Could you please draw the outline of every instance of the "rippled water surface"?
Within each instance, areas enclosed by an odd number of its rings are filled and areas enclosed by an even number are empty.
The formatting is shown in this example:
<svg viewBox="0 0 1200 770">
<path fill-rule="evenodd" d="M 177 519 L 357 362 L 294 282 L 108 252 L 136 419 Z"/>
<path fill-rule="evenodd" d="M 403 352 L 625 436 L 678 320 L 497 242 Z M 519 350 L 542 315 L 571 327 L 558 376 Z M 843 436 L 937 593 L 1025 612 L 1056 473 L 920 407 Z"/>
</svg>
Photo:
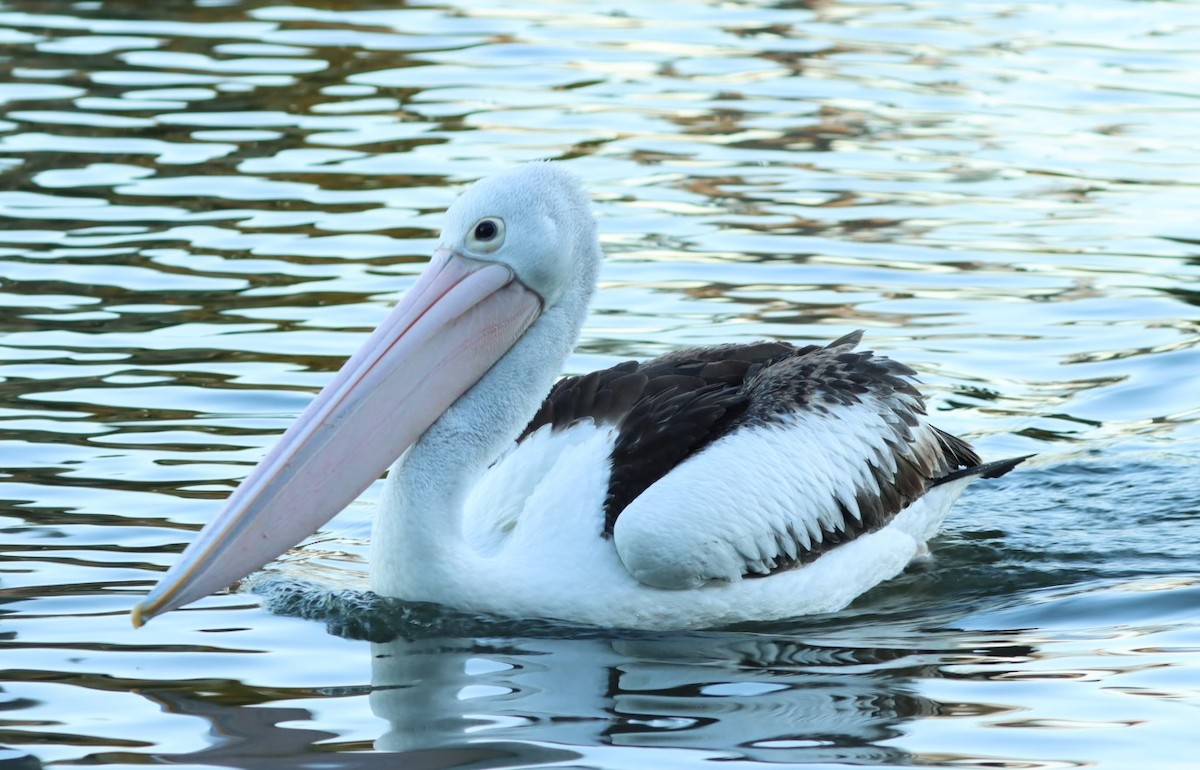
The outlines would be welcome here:
<svg viewBox="0 0 1200 770">
<path fill-rule="evenodd" d="M 1200 3 L 1111 0 L 920 2 L 341 2 L 0 0 L 0 643 L 0 764 L 191 767 L 679 767 L 699 765 L 1193 768 L 1200 743 L 1200 345 Z M 590 185 L 609 259 L 572 373 L 685 345 L 773 337 L 808 343 L 866 328 L 871 346 L 920 369 L 937 422 L 993 456 L 1037 452 L 1028 467 L 968 491 L 934 544 L 934 564 L 878 588 L 838 615 L 710 633 L 623 635 L 475 624 L 427 609 L 406 618 L 406 639 L 374 645 L 328 633 L 322 623 L 268 613 L 251 594 L 218 595 L 133 632 L 127 612 L 238 481 L 412 281 L 432 247 L 440 213 L 468 180 L 538 157 L 562 159 Z M 361 586 L 372 493 L 265 579 Z"/>
</svg>

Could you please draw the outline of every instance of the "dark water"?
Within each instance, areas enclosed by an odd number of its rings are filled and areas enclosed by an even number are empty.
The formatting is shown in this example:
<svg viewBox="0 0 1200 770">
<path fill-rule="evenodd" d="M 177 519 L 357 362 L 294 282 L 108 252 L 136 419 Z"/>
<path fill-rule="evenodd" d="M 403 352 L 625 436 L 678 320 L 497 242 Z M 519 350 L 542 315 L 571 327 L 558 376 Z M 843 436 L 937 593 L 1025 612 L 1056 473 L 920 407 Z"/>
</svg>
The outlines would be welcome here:
<svg viewBox="0 0 1200 770">
<path fill-rule="evenodd" d="M 1193 2 L 618 3 L 78 2 L 0 0 L 0 745 L 0 764 L 213 767 L 669 767 L 799 764 L 819 767 L 1194 768 L 1200 739 L 1200 153 L 1200 4 Z M 844 612 L 780 624 L 680 635 L 625 635 L 486 623 L 418 607 L 397 623 L 406 638 L 376 645 L 327 633 L 321 622 L 267 613 L 253 594 L 217 596 L 133 632 L 127 612 L 223 498 L 412 281 L 432 245 L 440 213 L 465 182 L 521 161 L 549 157 L 566 161 L 592 188 L 609 260 L 572 372 L 686 345 L 769 337 L 815 342 L 865 327 L 872 346 L 920 369 L 939 425 L 972 439 L 986 456 L 1039 453 L 1021 472 L 969 489 L 934 546 L 935 563 L 876 589 Z M 372 493 L 260 580 L 259 588 L 313 581 L 351 591 L 362 584 Z"/>
</svg>

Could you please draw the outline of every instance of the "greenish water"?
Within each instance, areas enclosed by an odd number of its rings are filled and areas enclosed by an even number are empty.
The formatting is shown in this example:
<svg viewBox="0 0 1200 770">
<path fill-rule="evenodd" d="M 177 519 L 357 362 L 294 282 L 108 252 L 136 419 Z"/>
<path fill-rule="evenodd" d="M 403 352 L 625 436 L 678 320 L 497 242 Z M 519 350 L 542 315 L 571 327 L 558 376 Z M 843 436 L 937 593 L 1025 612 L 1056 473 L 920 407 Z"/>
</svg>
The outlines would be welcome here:
<svg viewBox="0 0 1200 770">
<path fill-rule="evenodd" d="M 1200 154 L 1200 4 L 1193 2 L 661 2 L 275 3 L 0 0 L 0 745 L 0 764 L 267 768 L 752 766 L 1010 768 L 1194 768 L 1200 714 Z M 806 343 L 865 328 L 871 346 L 920 369 L 938 424 L 975 442 L 986 457 L 1037 452 L 1028 468 L 969 490 L 933 546 L 935 563 L 872 591 L 845 612 L 779 624 L 682 635 L 622 635 L 487 624 L 423 608 L 407 620 L 407 639 L 376 645 L 327 633 L 321 622 L 267 613 L 253 594 L 216 596 L 134 632 L 127 612 L 264 451 L 406 288 L 430 251 L 441 212 L 465 182 L 525 160 L 563 159 L 592 189 L 608 259 L 572 373 L 685 345 L 775 337 Z M 361 587 L 373 491 L 271 571 L 265 583 Z"/>
</svg>

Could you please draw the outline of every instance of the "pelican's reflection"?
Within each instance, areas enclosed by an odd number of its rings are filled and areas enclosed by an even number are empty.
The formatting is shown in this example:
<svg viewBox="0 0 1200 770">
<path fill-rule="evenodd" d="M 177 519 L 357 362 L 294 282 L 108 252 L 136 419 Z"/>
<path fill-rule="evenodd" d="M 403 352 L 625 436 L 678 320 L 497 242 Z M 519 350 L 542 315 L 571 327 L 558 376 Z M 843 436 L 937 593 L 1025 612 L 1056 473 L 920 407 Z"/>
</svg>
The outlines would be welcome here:
<svg viewBox="0 0 1200 770">
<path fill-rule="evenodd" d="M 430 605 L 400 602 L 357 591 L 327 592 L 296 581 L 279 581 L 272 588 L 258 587 L 274 610 L 324 621 L 338 635 L 381 640 L 372 644 L 370 707 L 388 726 L 374 744 L 379 751 L 405 752 L 469 746 L 511 752 L 514 746 L 553 747 L 589 754 L 607 747 L 665 747 L 701 753 L 705 758 L 794 763 L 892 763 L 913 760 L 893 745 L 908 721 L 940 714 L 944 706 L 921 691 L 920 682 L 948 675 L 943 665 L 1018 660 L 1034 652 L 1010 632 L 954 631 L 953 613 L 944 617 L 922 616 L 933 632 L 899 617 L 850 611 L 811 621 L 793 635 L 752 630 L 674 634 L 623 634 L 544 623 L 467 616 Z"/>
<path fill-rule="evenodd" d="M 674 747 L 775 762 L 849 761 L 878 762 L 904 754 L 880 743 L 896 735 L 900 722 L 936 712 L 936 704 L 920 695 L 903 667 L 891 665 L 906 652 L 814 646 L 800 642 L 735 634 L 694 634 L 663 639 L 522 639 L 518 640 L 438 639 L 405 640 L 373 645 L 371 709 L 391 726 L 375 745 L 385 751 L 408 751 L 457 745 L 530 740 L 562 746 Z"/>
</svg>

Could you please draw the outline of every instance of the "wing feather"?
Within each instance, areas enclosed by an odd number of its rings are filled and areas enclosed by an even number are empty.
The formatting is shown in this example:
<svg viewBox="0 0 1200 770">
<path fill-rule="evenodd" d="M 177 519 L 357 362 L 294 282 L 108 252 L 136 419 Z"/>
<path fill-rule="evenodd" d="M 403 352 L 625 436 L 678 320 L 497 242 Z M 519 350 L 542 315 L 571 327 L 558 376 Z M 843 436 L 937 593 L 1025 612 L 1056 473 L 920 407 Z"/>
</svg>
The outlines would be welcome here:
<svg viewBox="0 0 1200 770">
<path fill-rule="evenodd" d="M 665 588 L 695 587 L 711 580 L 732 580 L 769 574 L 811 562 L 832 547 L 881 528 L 949 473 L 979 465 L 979 458 L 966 443 L 929 425 L 911 368 L 854 348 L 860 337 L 854 333 L 823 348 L 806 349 L 758 368 L 737 391 L 749 401 L 735 423 L 652 485 L 621 511 L 613 530 L 617 549 L 627 568 L 642 582 Z"/>
</svg>

